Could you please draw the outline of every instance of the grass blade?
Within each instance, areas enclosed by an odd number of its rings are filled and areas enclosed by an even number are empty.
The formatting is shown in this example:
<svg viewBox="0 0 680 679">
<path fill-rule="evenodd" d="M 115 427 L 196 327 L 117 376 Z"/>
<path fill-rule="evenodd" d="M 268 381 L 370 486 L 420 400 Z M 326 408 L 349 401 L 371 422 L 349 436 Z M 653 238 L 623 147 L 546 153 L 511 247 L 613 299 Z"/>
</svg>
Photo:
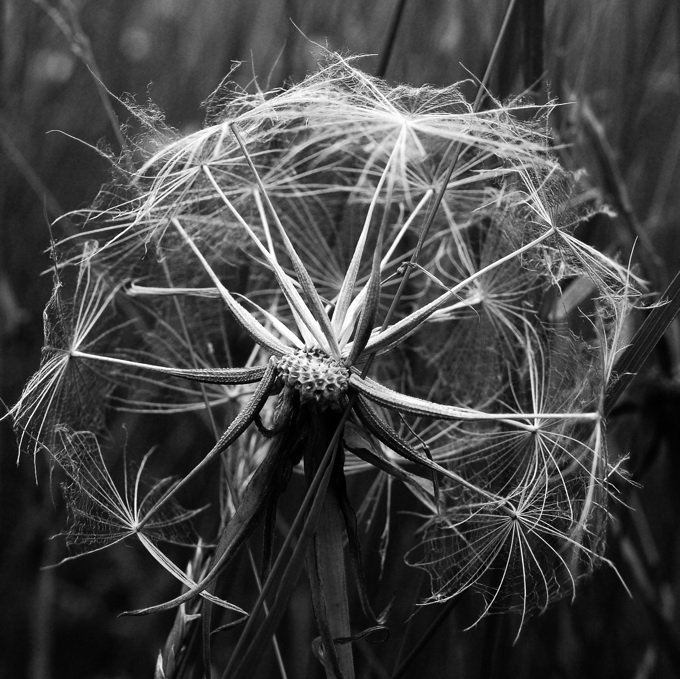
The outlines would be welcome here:
<svg viewBox="0 0 680 679">
<path fill-rule="evenodd" d="M 309 542 L 317 528 L 327 489 L 331 478 L 338 449 L 343 423 L 341 421 L 322 459 L 316 474 L 309 487 L 304 499 L 268 578 L 252 611 L 249 619 L 223 676 L 230 679 L 240 679 L 255 676 L 254 671 L 261 657 L 261 650 L 266 642 L 273 634 L 285 612 L 290 595 L 301 573 L 301 568 Z M 251 642 L 247 645 L 247 637 L 256 624 L 256 620 L 267 595 L 274 585 L 275 576 L 283 569 L 283 573 L 278 583 L 275 599 L 266 618 L 259 626 Z M 291 555 L 286 554 L 299 525 L 303 524 L 299 537 Z"/>
<path fill-rule="evenodd" d="M 657 290 L 666 286 L 668 279 L 664 279 L 666 271 L 663 261 L 655 251 L 648 233 L 643 227 L 635 213 L 630 195 L 616 159 L 615 153 L 607 139 L 604 128 L 587 102 L 584 102 L 579 108 L 579 116 L 582 127 L 597 162 L 605 194 L 612 202 L 625 228 L 624 235 L 627 231 L 627 244 L 631 250 L 634 244 L 638 244 L 637 255 L 646 276 L 650 279 Z"/>
<path fill-rule="evenodd" d="M 545 0 L 523 0 L 520 10 L 523 16 L 524 36 L 524 85 L 530 92 L 537 93 L 541 88 L 542 79 L 544 75 Z"/>
<path fill-rule="evenodd" d="M 499 55 L 501 45 L 511 21 L 518 0 L 510 0 L 510 1 L 505 13 L 502 25 L 496 40 L 484 74 L 479 86 L 473 107 L 475 111 L 480 110 L 487 91 L 487 87 L 491 74 Z"/>
<path fill-rule="evenodd" d="M 657 306 L 652 309 L 638 330 L 630 344 L 622 353 L 614 368 L 618 378 L 613 382 L 608 390 L 605 398 L 604 413 L 606 417 L 610 415 L 618 400 L 632 381 L 680 311 L 680 272 L 677 273 L 661 297 L 661 301 L 666 303 L 661 306 Z"/>
<path fill-rule="evenodd" d="M 316 531 L 309 544 L 306 556 L 306 568 L 309 578 L 314 610 L 323 651 L 322 660 L 329 678 L 340 676 L 346 679 L 354 679 L 354 664 L 351 644 L 335 644 L 334 639 L 351 637 L 347 584 L 346 561 L 344 547 L 344 520 L 339 501 L 336 479 L 328 488 Z"/>
<path fill-rule="evenodd" d="M 434 620 L 430 624 L 427 629 L 423 634 L 415 643 L 411 645 L 409 653 L 400 663 L 391 676 L 391 679 L 398 679 L 405 676 L 405 672 L 411 663 L 423 649 L 432 638 L 459 602 L 461 598 L 457 597 L 447 602 Z"/>
<path fill-rule="evenodd" d="M 380 60 L 376 72 L 376 76 L 380 78 L 384 78 L 388 68 L 391 59 L 394 53 L 394 47 L 396 43 L 396 37 L 401 24 L 407 0 L 399 0 L 398 4 L 392 15 L 384 46 L 381 52 Z"/>
</svg>

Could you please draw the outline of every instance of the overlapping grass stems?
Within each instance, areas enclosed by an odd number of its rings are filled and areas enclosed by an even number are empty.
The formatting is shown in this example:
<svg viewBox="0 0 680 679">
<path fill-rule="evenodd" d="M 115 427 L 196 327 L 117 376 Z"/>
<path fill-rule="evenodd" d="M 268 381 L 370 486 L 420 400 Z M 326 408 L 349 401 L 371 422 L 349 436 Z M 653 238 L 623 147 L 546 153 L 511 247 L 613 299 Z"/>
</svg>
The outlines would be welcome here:
<svg viewBox="0 0 680 679">
<path fill-rule="evenodd" d="M 574 229 L 587 214 L 576 179 L 561 168 L 551 150 L 547 110 L 518 102 L 475 113 L 454 85 L 444 89 L 391 87 L 362 73 L 349 61 L 336 56 L 315 74 L 287 90 L 247 95 L 226 85 L 212 98 L 204 130 L 182 137 L 136 109 L 148 131 L 131 142 L 115 186 L 104 191 L 96 208 L 81 214 L 85 230 L 54 245 L 55 291 L 46 311 L 44 360 L 13 411 L 22 449 L 35 455 L 44 448 L 64 468 L 71 523 L 68 539 L 77 555 L 135 538 L 189 591 L 142 613 L 203 597 L 204 651 L 209 654 L 210 603 L 250 618 L 228 669 L 228 677 L 250 673 L 272 635 L 305 558 L 321 640 L 319 654 L 330 674 L 353 675 L 351 645 L 332 642 L 358 631 L 349 616 L 344 579 L 351 573 L 364 597 L 355 518 L 345 488 L 354 473 L 374 473 L 381 489 L 396 481 L 411 490 L 421 508 L 422 527 L 405 559 L 430 574 L 430 602 L 445 601 L 469 589 L 482 593 L 479 617 L 506 609 L 519 611 L 522 619 L 575 590 L 576 582 L 601 561 L 612 465 L 606 455 L 602 406 L 632 295 L 628 270 L 575 238 Z M 107 430 L 113 410 L 130 410 L 151 421 L 159 414 L 200 413 L 218 441 L 212 451 L 186 451 L 194 466 L 174 479 L 146 479 L 150 456 Z M 248 612 L 230 603 L 218 578 L 258 524 L 264 524 L 263 596 Z M 310 488 L 283 546 L 274 550 L 276 501 L 300 466 Z M 196 479 L 221 500 L 203 511 L 214 512 L 220 531 L 200 536 L 189 524 L 202 507 L 184 510 L 179 503 Z M 568 286 L 586 279 L 596 291 L 585 312 L 565 309 Z M 141 458 L 117 486 L 106 464 L 124 449 Z M 163 540 L 195 546 L 193 568 L 169 559 Z M 371 502 L 389 502 L 390 493 L 370 494 Z M 266 594 L 272 608 L 262 624 Z M 359 516 L 376 516 L 364 506 Z"/>
</svg>

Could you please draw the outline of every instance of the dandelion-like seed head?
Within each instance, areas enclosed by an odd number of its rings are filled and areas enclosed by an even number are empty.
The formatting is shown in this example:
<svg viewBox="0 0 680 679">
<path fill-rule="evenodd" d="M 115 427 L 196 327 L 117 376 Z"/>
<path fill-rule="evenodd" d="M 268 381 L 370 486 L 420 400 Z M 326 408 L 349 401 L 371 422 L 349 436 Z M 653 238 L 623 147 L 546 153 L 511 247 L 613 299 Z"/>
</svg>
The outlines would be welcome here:
<svg viewBox="0 0 680 679">
<path fill-rule="evenodd" d="M 147 492 L 117 492 L 89 435 L 71 436 L 58 461 L 69 470 L 76 529 L 93 543 L 89 532 L 139 540 L 189 589 L 165 608 L 207 593 L 264 515 L 271 521 L 293 467 L 302 459 L 308 482 L 322 484 L 315 467 L 326 449 L 354 470 L 377 469 L 382 480 L 403 482 L 425 508 L 422 529 L 407 558 L 431 577 L 431 601 L 443 601 L 469 590 L 483 597 L 482 615 L 509 609 L 528 615 L 573 592 L 576 582 L 601 562 L 608 484 L 601 406 L 634 290 L 629 270 L 572 235 L 582 211 L 578 184 L 553 155 L 546 123 L 549 108 L 500 104 L 480 113 L 465 102 L 458 87 L 392 87 L 359 71 L 347 59 L 337 57 L 298 85 L 268 95 L 234 92 L 215 101 L 206 128 L 155 147 L 124 189 L 126 198 L 87 214 L 88 238 L 99 237 L 79 255 L 62 243 L 78 276 L 68 304 L 56 293 L 51 304 L 43 365 L 13 412 L 25 448 L 53 447 L 55 425 L 96 429 L 89 421 L 120 406 L 145 413 L 203 411 L 217 442 L 175 482 L 173 470 Z M 153 547 L 168 520 L 174 528 L 192 517 L 172 500 L 220 459 L 225 462 L 219 484 L 221 536 L 201 536 L 216 551 L 198 585 Z M 549 309 L 567 307 L 567 285 L 585 279 L 592 297 L 602 300 L 587 307 L 597 337 L 578 337 Z M 312 498 L 323 496 L 310 486 L 308 503 L 298 515 L 309 518 Z M 324 477 L 341 496 L 340 475 Z M 359 509 L 366 517 L 390 514 Z M 270 398 L 284 388 L 275 408 Z M 79 521 L 88 511 L 97 521 Z M 108 381 L 93 380 L 105 369 Z"/>
</svg>

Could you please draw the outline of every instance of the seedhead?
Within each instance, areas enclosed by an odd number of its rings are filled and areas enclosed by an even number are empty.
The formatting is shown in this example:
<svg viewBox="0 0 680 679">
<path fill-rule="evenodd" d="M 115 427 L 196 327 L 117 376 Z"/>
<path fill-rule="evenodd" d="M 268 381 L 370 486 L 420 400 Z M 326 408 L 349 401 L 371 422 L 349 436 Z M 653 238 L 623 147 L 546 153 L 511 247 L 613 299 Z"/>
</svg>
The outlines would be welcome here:
<svg viewBox="0 0 680 679">
<path fill-rule="evenodd" d="M 30 453 L 46 449 L 69 476 L 67 498 L 81 518 L 95 479 L 106 479 L 108 499 L 93 510 L 96 516 L 134 517 L 131 530 L 117 526 L 114 538 L 138 540 L 186 589 L 174 599 L 134 613 L 172 608 L 200 597 L 206 655 L 212 638 L 211 606 L 234 612 L 223 577 L 258 526 L 263 525 L 262 588 L 226 672 L 233 677 L 251 676 L 304 566 L 309 574 L 324 663 L 331 674 L 352 676 L 352 655 L 338 639 L 352 639 L 346 578 L 354 573 L 365 618 L 378 627 L 386 621 L 372 612 L 361 569 L 361 541 L 345 486 L 353 473 L 374 474 L 379 491 L 366 495 L 359 517 L 386 516 L 381 547 L 383 562 L 396 521 L 390 488 L 397 482 L 410 491 L 419 509 L 421 526 L 404 557 L 430 576 L 429 604 L 478 591 L 483 602 L 471 619 L 504 610 L 518 611 L 522 620 L 575 591 L 577 582 L 602 562 L 612 466 L 605 445 L 603 397 L 625 335 L 622 331 L 636 282 L 626 267 L 579 240 L 573 230 L 597 205 L 585 204 L 577 181 L 552 154 L 547 110 L 517 101 L 476 112 L 457 89 L 394 87 L 364 74 L 345 58 L 333 57 L 319 72 L 289 89 L 267 93 L 219 92 L 204 130 L 159 144 L 144 138 L 137 149 L 146 156 L 124 187 L 105 192 L 96 208 L 83 213 L 85 235 L 57 243 L 57 292 L 48 309 L 44 362 L 13 411 L 22 445 Z M 151 482 L 142 502 L 134 504 L 128 491 L 116 493 L 100 452 L 121 456 L 120 437 L 106 427 L 131 409 L 139 422 L 171 412 L 186 422 L 198 411 L 214 433 L 215 444 L 196 459 L 193 443 L 179 462 L 163 455 L 169 478 Z M 220 531 L 195 538 L 204 567 L 188 571 L 159 549 L 164 527 L 176 529 L 194 517 L 190 487 L 204 484 L 200 497 L 219 497 L 210 510 Z M 295 471 L 304 472 L 307 492 L 278 554 L 272 541 L 279 501 Z M 566 307 L 571 286 L 585 281 L 593 293 L 584 312 Z M 75 288 L 60 289 L 63 271 L 77 270 Z M 267 593 L 279 586 L 275 602 L 265 615 Z M 90 523 L 105 532 L 107 520 Z M 172 448 L 172 436 L 156 443 Z M 82 452 L 69 455 L 70 441 Z"/>
</svg>

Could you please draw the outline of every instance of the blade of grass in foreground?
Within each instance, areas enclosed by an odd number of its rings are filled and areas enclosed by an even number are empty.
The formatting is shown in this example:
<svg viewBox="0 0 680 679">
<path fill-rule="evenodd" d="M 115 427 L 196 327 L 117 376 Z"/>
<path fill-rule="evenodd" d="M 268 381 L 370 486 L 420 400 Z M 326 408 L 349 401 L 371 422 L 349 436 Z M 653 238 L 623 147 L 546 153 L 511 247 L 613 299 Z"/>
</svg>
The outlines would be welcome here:
<svg viewBox="0 0 680 679">
<path fill-rule="evenodd" d="M 397 6 L 392 15 L 386 40 L 382 50 L 379 64 L 376 70 L 376 76 L 380 78 L 384 78 L 395 50 L 396 39 L 402 20 L 406 3 L 407 0 L 399 0 Z"/>
<path fill-rule="evenodd" d="M 415 658 L 423 649 L 441 626 L 448 616 L 459 602 L 460 598 L 457 597 L 448 601 L 434 620 L 430 624 L 424 633 L 415 643 L 410 650 L 407 656 L 401 661 L 391 677 L 395 679 L 406 676 L 406 671 L 411 663 Z"/>
<path fill-rule="evenodd" d="M 302 570 L 302 566 L 309 542 L 316 530 L 333 470 L 344 422 L 345 416 L 338 427 L 321 461 L 315 477 L 310 485 L 294 521 L 282 546 L 278 557 L 253 609 L 223 676 L 235 679 L 255 676 L 254 672 L 262 656 L 262 650 L 278 625 L 286 610 L 289 599 Z M 276 587 L 276 594 L 268 615 L 260 625 L 249 644 L 247 638 L 255 626 L 258 615 L 267 595 L 274 584 L 274 578 L 283 569 L 283 573 Z M 288 555 L 288 549 L 299 524 L 303 524 L 299 537 L 292 553 Z"/>
<path fill-rule="evenodd" d="M 629 346 L 624 350 L 615 367 L 615 371 L 618 377 L 606 393 L 604 411 L 605 417 L 610 415 L 616 403 L 649 356 L 666 331 L 680 311 L 680 272 L 677 273 L 661 297 L 661 302 L 667 302 L 661 306 L 653 308 L 635 335 Z"/>
<path fill-rule="evenodd" d="M 344 546 L 345 525 L 340 506 L 337 487 L 331 482 L 327 491 L 317 530 L 307 547 L 306 566 L 323 654 L 321 658 L 329 678 L 341 675 L 344 679 L 354 679 L 354 668 L 352 648 L 351 644 L 336 645 L 333 640 L 351 635 Z"/>
<path fill-rule="evenodd" d="M 540 92 L 542 80 L 544 73 L 544 61 L 543 48 L 545 36 L 545 0 L 523 0 L 520 9 L 524 32 L 524 52 L 523 57 L 524 87 L 533 93 Z"/>
<path fill-rule="evenodd" d="M 657 290 L 667 285 L 666 271 L 663 261 L 656 252 L 647 232 L 635 213 L 630 195 L 616 160 L 614 151 L 609 143 L 603 126 L 598 119 L 586 100 L 579 108 L 581 126 L 585 134 L 599 168 L 604 190 L 608 200 L 611 200 L 624 228 L 623 233 L 632 249 L 634 243 L 638 244 L 636 256 L 644 271 L 644 275 L 650 279 Z"/>
</svg>

